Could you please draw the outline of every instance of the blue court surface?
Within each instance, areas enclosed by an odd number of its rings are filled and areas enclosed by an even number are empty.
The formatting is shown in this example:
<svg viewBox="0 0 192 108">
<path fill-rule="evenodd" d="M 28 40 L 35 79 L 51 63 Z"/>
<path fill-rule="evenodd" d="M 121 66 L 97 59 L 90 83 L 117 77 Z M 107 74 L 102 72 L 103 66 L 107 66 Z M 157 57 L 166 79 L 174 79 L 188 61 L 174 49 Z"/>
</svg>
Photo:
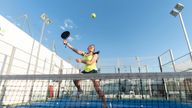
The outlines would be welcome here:
<svg viewBox="0 0 192 108">
<path fill-rule="evenodd" d="M 183 103 L 175 101 L 159 100 L 113 100 L 107 99 L 107 102 L 108 108 L 192 108 L 192 103 Z M 29 105 L 22 105 L 14 106 L 14 108 L 102 108 L 102 101 L 100 100 L 72 100 L 65 98 L 61 99 L 51 100 L 50 101 L 44 102 L 35 102 Z"/>
</svg>

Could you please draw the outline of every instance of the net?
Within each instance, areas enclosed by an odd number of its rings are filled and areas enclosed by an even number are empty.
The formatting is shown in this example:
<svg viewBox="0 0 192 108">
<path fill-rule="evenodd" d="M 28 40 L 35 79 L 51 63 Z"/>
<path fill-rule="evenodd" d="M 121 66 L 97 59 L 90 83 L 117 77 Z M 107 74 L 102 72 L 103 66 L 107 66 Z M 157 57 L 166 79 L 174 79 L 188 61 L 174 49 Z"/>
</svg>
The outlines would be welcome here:
<svg viewBox="0 0 192 108">
<path fill-rule="evenodd" d="M 188 72 L 175 72 L 177 73 L 169 72 L 166 73 L 124 73 L 102 74 L 85 74 L 87 75 L 79 74 L 53 75 L 4 75 L 0 76 L 0 107 L 13 108 L 47 108 L 45 107 L 54 108 L 103 108 L 105 103 L 109 108 L 174 108 L 192 108 L 192 73 Z M 95 89 L 94 85 L 90 79 L 96 79 L 100 81 L 100 85 L 99 88 L 104 92 L 105 100 L 100 99 Z M 79 97 L 76 96 L 77 90 L 72 80 L 81 80 L 80 84 L 83 91 Z"/>
</svg>

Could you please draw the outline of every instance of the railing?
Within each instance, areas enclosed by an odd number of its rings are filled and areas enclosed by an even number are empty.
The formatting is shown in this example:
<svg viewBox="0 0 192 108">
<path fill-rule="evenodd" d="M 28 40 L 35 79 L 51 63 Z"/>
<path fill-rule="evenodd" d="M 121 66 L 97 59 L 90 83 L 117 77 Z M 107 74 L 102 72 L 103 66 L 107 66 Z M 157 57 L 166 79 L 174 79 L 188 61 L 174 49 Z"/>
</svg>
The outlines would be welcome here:
<svg viewBox="0 0 192 108">
<path fill-rule="evenodd" d="M 37 43 L 32 45 L 34 45 L 32 49 L 27 52 L 8 43 L 1 40 L 0 41 L 0 75 L 9 75 L 34 74 L 63 74 L 59 71 L 62 69 L 64 74 L 66 74 L 66 72 L 69 72 L 69 74 L 76 73 L 78 73 L 78 69 L 74 67 L 70 64 L 65 61 L 61 58 L 56 55 L 55 53 L 50 51 L 49 53 L 50 53 L 48 57 L 42 56 L 38 58 L 37 57 L 37 49 L 34 47 L 38 44 Z M 36 64 L 37 62 L 38 60 L 38 64 Z"/>
<path fill-rule="evenodd" d="M 190 53 L 188 53 L 182 56 L 175 59 L 171 50 L 169 50 L 167 51 L 158 57 L 159 58 L 160 66 L 162 72 L 178 72 L 185 71 L 192 72 L 192 62 L 190 57 Z"/>
<path fill-rule="evenodd" d="M 0 107 L 4 107 L 11 108 L 15 107 L 18 108 L 35 108 L 39 107 L 44 108 L 48 107 L 57 108 L 81 108 L 79 107 L 88 108 L 99 108 L 103 106 L 103 101 L 99 99 L 92 83 L 90 79 L 100 79 L 100 89 L 104 92 L 106 99 L 106 103 L 109 108 L 192 108 L 192 73 L 188 72 L 179 72 L 175 73 L 171 72 L 166 73 L 133 73 L 93 74 L 77 74 L 55 75 L 4 75 L 0 76 L 0 83 L 1 81 L 0 90 Z M 74 94 L 77 90 L 73 83 L 73 80 L 82 80 L 81 83 L 83 93 L 78 99 Z M 31 88 L 33 84 L 33 90 Z"/>
<path fill-rule="evenodd" d="M 100 68 L 101 72 L 104 73 L 109 73 L 107 72 L 114 73 L 132 73 L 139 72 L 143 73 L 150 72 L 160 72 L 159 64 L 158 59 L 158 57 L 154 57 L 156 56 L 152 57 L 131 57 L 115 58 L 100 58 L 98 63 L 98 68 Z"/>
</svg>

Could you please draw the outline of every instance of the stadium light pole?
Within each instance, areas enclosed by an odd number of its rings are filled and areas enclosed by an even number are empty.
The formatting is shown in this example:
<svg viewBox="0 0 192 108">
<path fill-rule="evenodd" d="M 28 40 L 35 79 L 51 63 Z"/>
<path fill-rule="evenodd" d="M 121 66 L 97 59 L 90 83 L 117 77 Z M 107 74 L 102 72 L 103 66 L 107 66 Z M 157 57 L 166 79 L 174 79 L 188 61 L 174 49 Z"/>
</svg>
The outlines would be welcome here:
<svg viewBox="0 0 192 108">
<path fill-rule="evenodd" d="M 175 17 L 179 15 L 179 16 L 182 26 L 185 38 L 185 39 L 187 43 L 188 48 L 191 60 L 192 62 L 192 50 L 188 36 L 188 34 L 186 30 L 182 15 L 181 11 L 183 10 L 184 6 L 183 4 L 179 3 L 177 3 L 174 8 L 174 9 L 171 10 L 170 14 Z"/>
<path fill-rule="evenodd" d="M 40 17 L 43 22 L 43 26 L 42 26 L 40 38 L 39 43 L 37 54 L 36 64 L 35 65 L 34 74 L 36 74 L 38 63 L 38 62 L 40 51 L 41 46 L 44 35 L 45 26 L 51 23 L 51 21 L 48 16 L 44 13 L 43 14 L 42 13 Z"/>
</svg>

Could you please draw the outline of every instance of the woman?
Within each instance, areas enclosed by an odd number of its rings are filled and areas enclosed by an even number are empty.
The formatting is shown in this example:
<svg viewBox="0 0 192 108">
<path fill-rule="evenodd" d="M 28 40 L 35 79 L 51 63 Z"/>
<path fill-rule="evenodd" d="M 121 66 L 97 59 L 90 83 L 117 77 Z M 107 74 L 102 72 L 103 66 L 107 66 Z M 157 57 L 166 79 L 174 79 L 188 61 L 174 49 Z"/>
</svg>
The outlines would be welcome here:
<svg viewBox="0 0 192 108">
<path fill-rule="evenodd" d="M 86 53 L 84 52 L 76 49 L 71 46 L 68 42 L 68 41 L 64 39 L 64 44 L 73 51 L 78 54 L 82 56 L 84 58 L 80 59 L 81 58 L 76 59 L 77 64 L 78 63 L 82 63 L 85 64 L 84 69 L 81 73 L 85 74 L 96 73 L 97 73 L 97 69 L 96 65 L 98 57 L 98 53 L 100 52 L 95 52 L 95 45 L 93 44 L 89 45 L 87 49 L 89 51 Z M 103 107 L 106 108 L 107 108 L 106 100 L 105 96 L 103 92 L 100 88 L 100 82 L 99 80 L 91 79 L 93 83 L 95 89 L 100 99 L 101 98 L 103 103 Z M 83 91 L 80 86 L 80 80 L 74 80 L 74 83 L 77 88 L 77 95 L 79 98 L 79 96 Z"/>
</svg>

